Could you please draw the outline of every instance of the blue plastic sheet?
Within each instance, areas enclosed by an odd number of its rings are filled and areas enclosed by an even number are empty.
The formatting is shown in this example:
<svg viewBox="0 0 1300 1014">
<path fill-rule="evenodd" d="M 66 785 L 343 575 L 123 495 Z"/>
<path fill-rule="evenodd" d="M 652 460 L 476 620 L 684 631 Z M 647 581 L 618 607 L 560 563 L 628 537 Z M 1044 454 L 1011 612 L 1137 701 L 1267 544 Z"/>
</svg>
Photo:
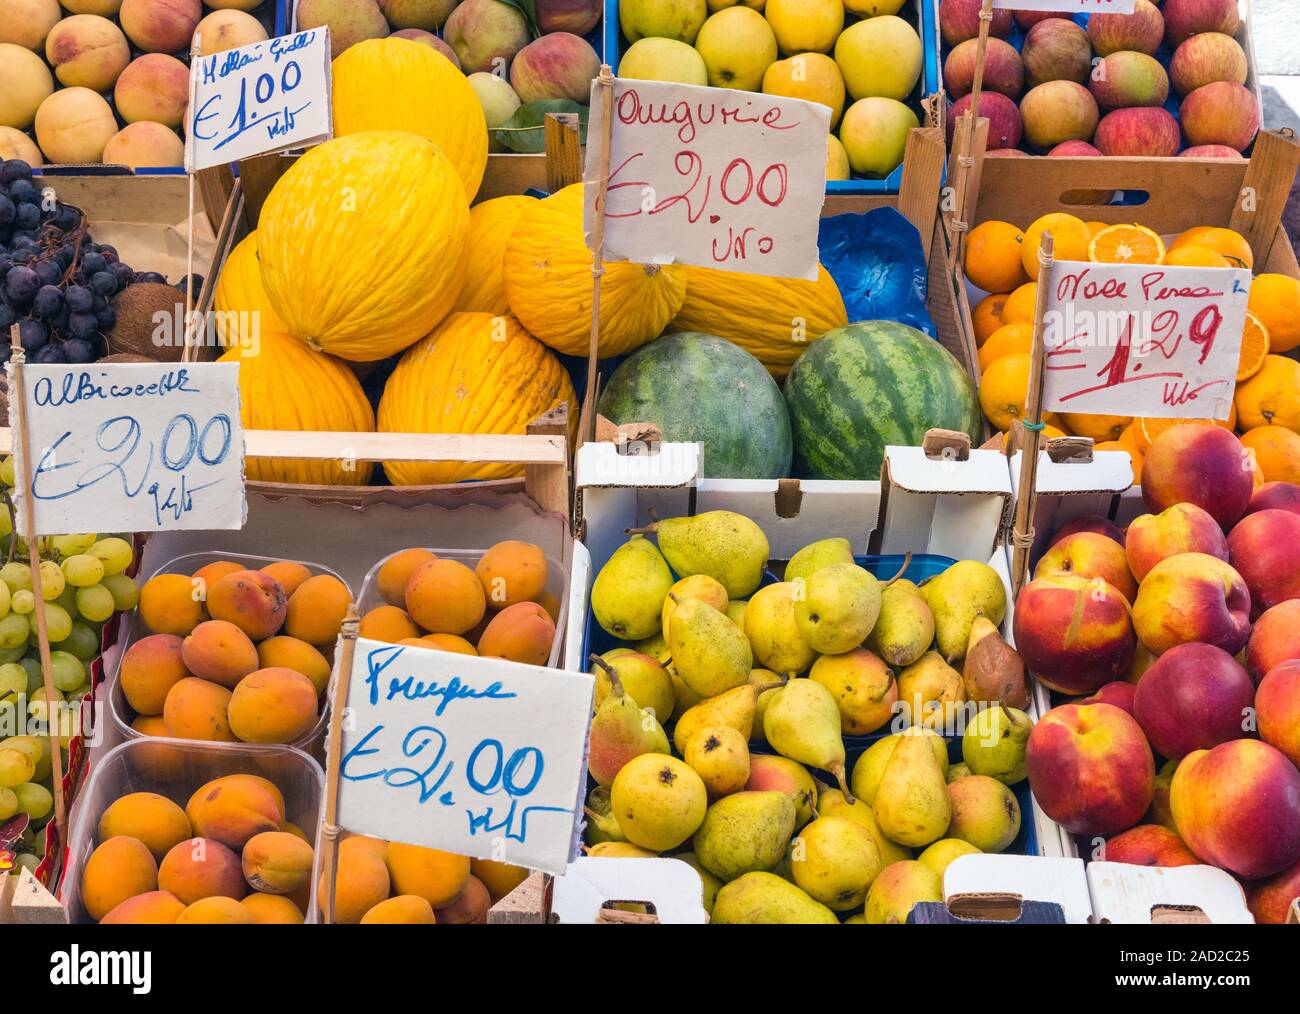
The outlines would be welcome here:
<svg viewBox="0 0 1300 1014">
<path fill-rule="evenodd" d="M 938 333 L 926 309 L 927 267 L 918 231 L 903 215 L 893 208 L 880 208 L 863 214 L 844 214 L 821 219 L 819 241 L 821 261 L 836 282 L 844 301 L 849 322 L 890 320 L 909 325 L 933 337 Z"/>
</svg>

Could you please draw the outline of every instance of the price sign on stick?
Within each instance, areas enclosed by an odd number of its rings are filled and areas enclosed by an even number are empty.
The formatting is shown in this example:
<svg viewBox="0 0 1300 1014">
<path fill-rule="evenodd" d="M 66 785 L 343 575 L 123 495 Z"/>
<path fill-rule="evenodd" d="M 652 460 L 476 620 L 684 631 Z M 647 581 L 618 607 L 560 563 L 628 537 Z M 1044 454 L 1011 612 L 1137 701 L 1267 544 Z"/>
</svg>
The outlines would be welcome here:
<svg viewBox="0 0 1300 1014">
<path fill-rule="evenodd" d="M 997 9 L 1007 9 L 1027 11 L 1056 11 L 1074 13 L 1098 13 L 1131 14 L 1135 11 L 1136 0 L 993 0 L 993 7 Z"/>
<path fill-rule="evenodd" d="M 185 168 L 191 172 L 258 155 L 315 143 L 329 138 L 332 133 L 330 82 L 330 48 L 328 28 L 322 27 L 192 59 L 191 74 L 191 98 L 187 113 Z"/>
<path fill-rule="evenodd" d="M 338 826 L 356 832 L 481 858 L 493 859 L 559 874 L 576 854 L 578 828 L 585 785 L 587 733 L 595 681 L 588 675 L 358 638 L 353 656 L 338 763 Z"/>
<path fill-rule="evenodd" d="M 21 483 L 15 491 L 20 520 L 33 502 L 37 534 L 113 531 L 153 532 L 162 530 L 237 529 L 243 525 L 246 510 L 243 475 L 244 443 L 239 410 L 238 363 L 162 364 L 65 366 L 27 364 L 24 368 L 25 414 L 31 458 L 30 485 Z"/>
<path fill-rule="evenodd" d="M 1251 278 L 1248 270 L 1057 262 L 1051 268 L 1043 331 L 1045 362 L 1043 408 L 1049 411 L 1184 418 L 1227 419 L 1232 404 Z"/>
<path fill-rule="evenodd" d="M 595 224 L 600 211 L 604 213 L 603 255 L 606 260 L 628 260 L 640 263 L 684 263 L 732 271 L 808 279 L 817 278 L 819 213 L 824 201 L 826 151 L 830 109 L 820 104 L 750 92 L 648 81 L 614 79 L 612 102 L 601 101 L 599 82 L 594 85 L 585 177 L 587 182 L 584 221 L 588 245 L 596 249 Z M 606 136 L 606 107 L 613 109 L 609 123 L 608 181 L 601 210 L 601 140 Z"/>
</svg>

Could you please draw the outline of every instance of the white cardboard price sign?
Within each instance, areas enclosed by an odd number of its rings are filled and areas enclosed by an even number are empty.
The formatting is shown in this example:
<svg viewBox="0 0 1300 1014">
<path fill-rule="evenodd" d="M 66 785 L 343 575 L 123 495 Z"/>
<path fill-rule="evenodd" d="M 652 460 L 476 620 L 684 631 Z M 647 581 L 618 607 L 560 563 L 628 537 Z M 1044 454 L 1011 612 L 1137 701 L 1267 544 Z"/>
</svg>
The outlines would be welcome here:
<svg viewBox="0 0 1300 1014">
<path fill-rule="evenodd" d="M 338 824 L 351 831 L 480 858 L 488 858 L 558 874 L 577 853 L 577 836 L 585 787 L 587 734 L 595 679 L 586 674 L 357 639 L 339 759 Z"/>
<path fill-rule="evenodd" d="M 609 174 L 604 211 L 604 258 L 642 263 L 683 263 L 732 271 L 815 280 L 818 267 L 818 224 L 825 191 L 825 160 L 830 110 L 819 104 L 788 98 L 726 89 L 637 80 L 614 79 Z M 605 128 L 604 103 L 599 99 L 600 83 L 594 82 L 587 154 L 584 226 L 591 247 L 599 194 L 599 142 Z"/>
<path fill-rule="evenodd" d="M 993 8 L 998 9 L 1007 9 L 1027 11 L 1051 12 L 1134 14 L 1136 0 L 993 0 Z"/>
<path fill-rule="evenodd" d="M 88 532 L 241 529 L 246 509 L 243 472 L 244 444 L 239 405 L 237 363 L 67 365 L 26 365 L 23 370 L 32 472 L 30 491 L 21 484 L 14 490 L 21 519 L 34 502 L 36 532 L 42 535 Z M 15 430 L 15 451 L 22 454 L 22 442 Z"/>
<path fill-rule="evenodd" d="M 1043 333 L 1045 354 L 1044 410 L 1067 412 L 1179 418 L 1227 419 L 1232 404 L 1251 278 L 1248 270 L 1137 265 L 1126 266 L 1064 261 L 1053 264 Z"/>
<path fill-rule="evenodd" d="M 191 172 L 254 156 L 315 143 L 329 138 L 332 132 L 329 28 L 321 27 L 194 59 L 191 69 L 191 96 L 187 114 L 185 167 Z"/>
</svg>

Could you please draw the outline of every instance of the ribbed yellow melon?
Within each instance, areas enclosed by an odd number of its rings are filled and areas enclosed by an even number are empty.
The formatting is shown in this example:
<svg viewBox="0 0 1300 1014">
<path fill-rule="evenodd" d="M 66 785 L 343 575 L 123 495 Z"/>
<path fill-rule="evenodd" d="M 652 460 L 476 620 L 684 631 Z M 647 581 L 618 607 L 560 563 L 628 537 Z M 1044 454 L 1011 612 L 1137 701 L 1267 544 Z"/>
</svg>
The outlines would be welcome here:
<svg viewBox="0 0 1300 1014">
<path fill-rule="evenodd" d="M 379 405 L 378 424 L 380 432 L 464 434 L 522 434 L 531 420 L 567 401 L 572 437 L 576 429 L 578 409 L 574 389 L 565 369 L 548 349 L 525 331 L 513 317 L 476 313 L 453 313 L 427 337 L 404 354 L 387 383 Z M 385 462 L 385 472 L 394 485 L 442 484 L 474 479 L 501 479 L 523 474 L 521 465 L 454 462 L 423 463 Z"/>
<path fill-rule="evenodd" d="M 517 223 L 506 246 L 504 265 L 505 292 L 510 309 L 528 331 L 553 349 L 570 355 L 587 355 L 592 307 L 592 255 L 583 238 L 583 184 L 566 187 L 524 211 Z M 686 291 L 686 274 L 680 265 L 641 265 L 628 262 L 605 262 L 602 282 L 599 355 L 603 357 L 628 353 L 658 336 L 681 307 Z"/>
<path fill-rule="evenodd" d="M 685 301 L 669 327 L 674 331 L 698 331 L 720 336 L 747 350 L 764 364 L 775 377 L 782 379 L 810 342 L 830 330 L 848 323 L 845 306 L 837 285 L 825 268 L 820 266 L 817 281 L 773 277 L 686 266 L 687 290 Z"/>
<path fill-rule="evenodd" d="M 257 233 L 255 229 L 232 249 L 220 271 L 214 293 L 214 308 L 218 313 L 216 320 L 217 330 L 224 344 L 247 347 L 252 328 L 273 332 L 286 332 L 286 328 L 271 308 L 261 282 L 257 248 Z"/>
<path fill-rule="evenodd" d="M 260 213 L 258 243 L 261 277 L 270 304 L 290 332 L 319 350 L 358 362 L 380 360 L 409 347 L 430 331 L 452 308 L 464 281 L 469 214 L 464 191 L 452 165 L 434 143 L 407 131 L 367 131 L 328 141 L 306 152 L 275 184 Z"/>
<path fill-rule="evenodd" d="M 535 198 L 511 195 L 488 200 L 470 208 L 469 248 L 465 282 L 454 309 L 460 312 L 480 312 L 503 314 L 508 312 L 503 279 L 503 261 L 505 246 L 520 216 L 529 208 L 537 203 Z"/>
<path fill-rule="evenodd" d="M 370 39 L 351 45 L 332 62 L 332 106 L 335 137 L 368 130 L 404 130 L 426 137 L 441 148 L 463 180 L 467 201 L 477 194 L 487 163 L 488 139 L 486 122 L 482 107 L 466 77 L 441 54 L 425 44 L 399 38 Z"/>
<path fill-rule="evenodd" d="M 344 363 L 330 356 L 314 351 L 290 335 L 262 330 L 255 355 L 244 356 L 241 350 L 231 348 L 218 361 L 238 363 L 242 426 L 246 429 L 303 431 L 374 432 L 374 413 L 355 375 Z M 244 466 L 248 480 L 315 485 L 363 485 L 368 482 L 373 468 L 370 462 L 321 461 L 248 457 Z"/>
</svg>

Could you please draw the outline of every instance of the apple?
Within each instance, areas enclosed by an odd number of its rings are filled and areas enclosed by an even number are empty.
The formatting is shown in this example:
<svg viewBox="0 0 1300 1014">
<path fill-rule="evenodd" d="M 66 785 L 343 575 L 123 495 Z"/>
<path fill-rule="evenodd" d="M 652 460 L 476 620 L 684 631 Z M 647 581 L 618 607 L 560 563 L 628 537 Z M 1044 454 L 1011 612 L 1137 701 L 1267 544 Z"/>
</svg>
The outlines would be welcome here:
<svg viewBox="0 0 1300 1014">
<path fill-rule="evenodd" d="M 585 105 L 589 102 L 592 80 L 600 71 L 600 60 L 594 49 L 582 37 L 566 32 L 556 32 L 539 37 L 519 51 L 510 65 L 510 83 L 523 103 L 555 99 L 568 99 Z"/>
<path fill-rule="evenodd" d="M 1126 538 L 1126 530 L 1103 515 L 1090 514 L 1077 516 L 1066 521 L 1054 530 L 1049 545 L 1053 545 L 1070 535 L 1086 531 L 1104 535 L 1124 547 Z"/>
<path fill-rule="evenodd" d="M 1227 652 L 1208 644 L 1188 643 L 1173 647 L 1156 659 L 1137 685 L 1134 701 L 1134 715 L 1156 752 L 1167 758 L 1180 758 L 1196 750 L 1209 748 L 1246 735 L 1245 722 L 1254 701 L 1254 685 L 1245 671 Z"/>
<path fill-rule="evenodd" d="M 517 8 L 500 0 L 463 0 L 449 15 L 443 27 L 443 38 L 454 50 L 464 73 L 491 72 L 504 75 L 509 64 L 530 41 L 528 24 L 522 12 Z"/>
<path fill-rule="evenodd" d="M 1220 81 L 1244 85 L 1248 74 L 1247 58 L 1240 44 L 1230 36 L 1218 33 L 1206 33 L 1192 36 L 1179 46 L 1169 63 L 1169 76 L 1177 93 L 1184 96 L 1204 85 Z"/>
<path fill-rule="evenodd" d="M 1214 32 L 1235 36 L 1240 26 L 1238 0 L 1166 0 L 1163 10 L 1165 25 L 1165 41 L 1172 50 L 1194 34 Z"/>
<path fill-rule="evenodd" d="M 664 37 L 690 44 L 694 43 L 701 27 L 710 14 L 705 0 L 620 0 L 618 7 L 618 17 L 623 36 L 632 43 L 647 37 Z"/>
<path fill-rule="evenodd" d="M 1033 26 L 1027 33 L 1021 53 L 1027 80 L 1031 88 L 1049 81 L 1066 80 L 1082 83 L 1088 80 L 1092 67 L 1092 50 L 1087 34 L 1084 29 L 1070 20 L 1050 19 Z"/>
<path fill-rule="evenodd" d="M 1200 145 L 1184 149 L 1178 156 L 1184 158 L 1208 158 L 1241 160 L 1243 156 L 1240 152 L 1225 145 Z"/>
<path fill-rule="evenodd" d="M 1017 148 L 1022 136 L 1021 114 L 1014 101 L 998 92 L 986 92 L 981 95 L 979 115 L 989 120 L 987 143 L 989 149 Z M 950 108 L 947 126 L 949 141 L 951 146 L 957 120 L 969 110 L 972 104 L 972 96 L 968 94 L 957 100 Z"/>
<path fill-rule="evenodd" d="M 1075 140 L 1091 140 L 1097 130 L 1100 113 L 1096 101 L 1086 87 L 1073 81 L 1058 80 L 1041 84 L 1029 91 L 1021 101 L 1020 112 L 1027 141 L 1037 150 L 1046 151 L 1066 141 Z"/>
<path fill-rule="evenodd" d="M 1181 143 L 1178 121 L 1164 108 L 1135 107 L 1116 109 L 1106 114 L 1099 123 L 1094 138 L 1094 143 L 1106 156 L 1145 157 L 1172 157 L 1177 156 Z"/>
<path fill-rule="evenodd" d="M 1165 22 L 1160 10 L 1149 0 L 1136 0 L 1134 11 L 1130 14 L 1093 13 L 1089 18 L 1087 29 L 1092 46 L 1098 56 L 1103 57 L 1122 51 L 1134 51 L 1154 56 L 1160 45 L 1164 34 Z"/>
<path fill-rule="evenodd" d="M 1255 94 L 1242 85 L 1227 81 L 1217 81 L 1198 88 L 1187 95 L 1180 108 L 1180 117 L 1189 145 L 1198 146 L 1220 144 L 1241 152 L 1252 143 L 1261 126 L 1261 112 Z"/>
<path fill-rule="evenodd" d="M 1047 152 L 1048 157 L 1099 157 L 1104 154 L 1089 142 L 1081 140 L 1069 140 L 1057 145 Z"/>
<path fill-rule="evenodd" d="M 395 29 L 417 29 L 431 31 L 438 29 L 443 25 L 456 5 L 457 0 L 377 0 L 378 5 L 389 25 Z M 542 0 L 538 1 L 539 12 L 542 5 Z"/>
<path fill-rule="evenodd" d="M 845 111 L 840 126 L 839 135 L 854 171 L 870 178 L 884 178 L 902 164 L 908 135 L 911 129 L 919 127 L 919 121 L 912 109 L 900 102 L 888 98 L 872 97 L 857 100 Z"/>
<path fill-rule="evenodd" d="M 1089 86 L 1101 109 L 1107 111 L 1129 107 L 1149 107 L 1162 106 L 1169 96 L 1169 78 L 1157 59 L 1142 53 L 1121 51 L 1103 58 L 1093 71 Z"/>
<path fill-rule="evenodd" d="M 1023 60 L 1013 46 L 999 39 L 989 39 L 987 45 L 985 69 L 982 86 L 984 90 L 1003 94 L 1014 100 L 1018 98 L 1023 90 L 1025 78 Z M 944 82 L 949 95 L 955 99 L 969 94 L 972 90 L 979 44 L 977 40 L 967 40 L 953 48 L 944 64 Z"/>
<path fill-rule="evenodd" d="M 646 37 L 632 44 L 625 52 L 619 64 L 618 77 L 630 79 L 652 80 L 704 86 L 708 84 L 707 69 L 697 50 L 693 47 L 677 40 L 657 37 Z"/>
<path fill-rule="evenodd" d="M 940 28 L 944 41 L 950 46 L 955 46 L 964 41 L 977 38 L 980 33 L 980 15 L 983 0 L 940 0 L 939 9 Z M 1003 9 L 995 9 L 992 13 L 992 20 L 990 24 L 990 35 L 1002 39 L 1008 38 L 1013 28 L 1012 11 Z"/>
</svg>

